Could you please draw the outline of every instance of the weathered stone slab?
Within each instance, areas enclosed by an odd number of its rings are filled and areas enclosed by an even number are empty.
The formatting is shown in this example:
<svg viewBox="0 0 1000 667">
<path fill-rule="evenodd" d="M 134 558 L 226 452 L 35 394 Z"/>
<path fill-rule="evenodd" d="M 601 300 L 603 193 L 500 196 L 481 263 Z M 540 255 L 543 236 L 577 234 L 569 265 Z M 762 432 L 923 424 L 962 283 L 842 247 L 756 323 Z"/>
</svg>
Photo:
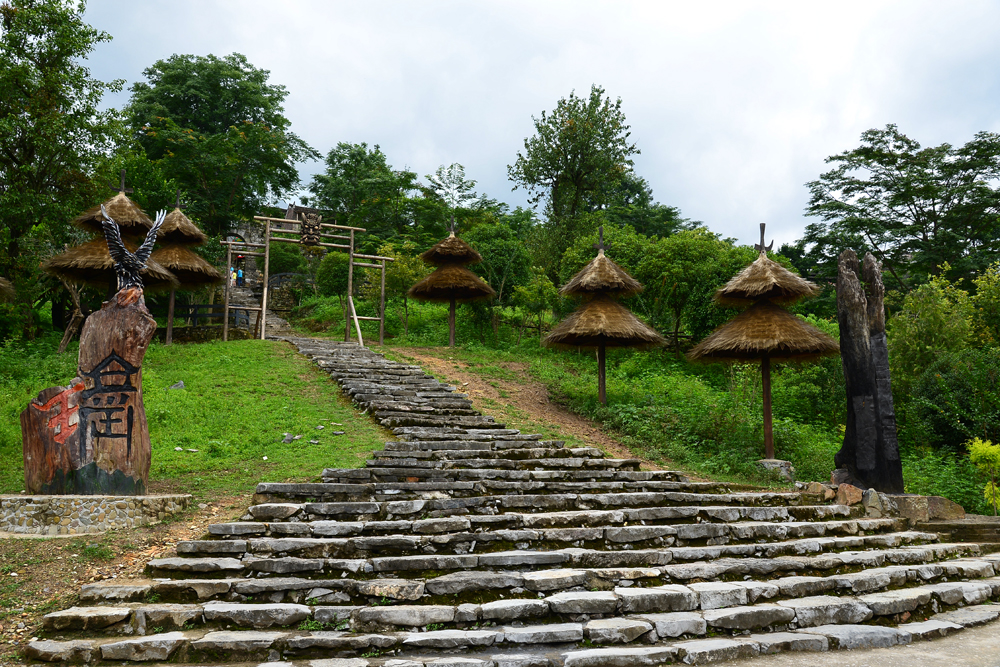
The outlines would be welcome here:
<svg viewBox="0 0 1000 667">
<path fill-rule="evenodd" d="M 457 572 L 444 575 L 427 580 L 425 586 L 426 590 L 433 595 L 448 595 L 473 591 L 518 587 L 523 585 L 530 588 L 522 574 L 514 572 L 488 572 L 476 571 L 474 572 Z"/>
<path fill-rule="evenodd" d="M 453 621 L 455 616 L 455 608 L 451 606 L 439 605 L 392 605 L 394 606 L 370 607 L 362 608 L 357 612 L 356 617 L 359 622 L 415 627 L 420 627 L 435 623 L 449 623 Z"/>
<path fill-rule="evenodd" d="M 608 619 L 598 619 L 590 621 L 584 626 L 584 632 L 587 639 L 596 644 L 621 644 L 630 643 L 653 629 L 653 624 L 637 619 L 610 618 Z"/>
<path fill-rule="evenodd" d="M 869 607 L 876 616 L 897 614 L 914 610 L 930 601 L 931 597 L 931 591 L 921 588 L 904 589 L 894 590 L 860 596 L 858 600 Z"/>
<path fill-rule="evenodd" d="M 747 604 L 747 589 L 739 585 L 721 582 L 703 582 L 690 584 L 687 586 L 699 595 L 699 605 L 702 610 L 708 610 L 733 606 L 743 605 Z"/>
<path fill-rule="evenodd" d="M 677 650 L 677 654 L 684 664 L 701 664 L 726 661 L 756 657 L 759 653 L 759 647 L 756 642 L 748 640 L 714 639 L 706 639 L 675 643 L 673 647 Z"/>
<path fill-rule="evenodd" d="M 707 623 L 699 612 L 674 612 L 668 613 L 641 614 L 634 617 L 653 624 L 657 634 L 660 638 L 675 637 L 686 635 L 705 635 L 707 630 Z"/>
<path fill-rule="evenodd" d="M 102 658 L 106 660 L 118 660 L 141 661 L 166 660 L 187 640 L 183 632 L 172 632 L 152 636 L 135 638 L 102 645 L 101 650 Z"/>
<path fill-rule="evenodd" d="M 480 615 L 483 620 L 511 620 L 546 615 L 549 611 L 549 604 L 543 600 L 517 599 L 509 599 L 485 603 L 480 607 Z"/>
<path fill-rule="evenodd" d="M 826 636 L 815 634 L 809 634 L 805 631 L 800 632 L 780 632 L 761 634 L 751 634 L 748 639 L 758 643 L 762 655 L 782 652 L 805 651 L 816 652 L 827 651 L 829 642 Z"/>
<path fill-rule="evenodd" d="M 965 627 L 971 627 L 984 624 L 997 619 L 1000 615 L 1000 606 L 984 605 L 976 605 L 934 615 L 930 620 L 949 622 L 957 624 Z"/>
<path fill-rule="evenodd" d="M 646 588 L 616 588 L 614 592 L 620 600 L 621 613 L 672 612 L 692 610 L 698 608 L 698 594 L 685 586 L 677 585 L 665 585 L 665 586 Z"/>
<path fill-rule="evenodd" d="M 74 663 L 90 663 L 94 649 L 92 640 L 57 641 L 53 640 L 42 640 L 34 639 L 26 645 L 25 653 L 28 658 L 49 662 Z"/>
<path fill-rule="evenodd" d="M 831 649 L 847 650 L 881 648 L 910 643 L 913 639 L 908 632 L 893 628 L 877 626 L 844 624 L 842 625 L 823 625 L 810 628 L 802 632 L 812 635 L 821 635 L 827 638 Z"/>
<path fill-rule="evenodd" d="M 287 635 L 281 632 L 240 631 L 221 631 L 217 632 L 210 632 L 200 639 L 196 640 L 191 643 L 192 648 L 201 651 L 223 651 L 243 654 L 269 648 L 276 642 Z"/>
<path fill-rule="evenodd" d="M 92 630 L 104 628 L 126 620 L 132 615 L 132 609 L 125 607 L 72 607 L 72 608 L 47 614 L 43 618 L 43 626 L 50 630 Z"/>
<path fill-rule="evenodd" d="M 867 606 L 851 598 L 839 598 L 831 596 L 815 596 L 803 598 L 780 601 L 776 604 L 794 609 L 796 613 L 796 621 L 800 627 L 824 626 L 830 624 L 852 624 L 868 620 L 872 616 L 872 612 Z"/>
<path fill-rule="evenodd" d="M 145 598 L 152 589 L 152 583 L 119 584 L 112 581 L 82 585 L 79 594 L 80 600 L 86 602 L 110 601 L 121 602 L 139 601 Z"/>
<path fill-rule="evenodd" d="M 603 648 L 574 651 L 562 654 L 563 667 L 641 667 L 671 664 L 677 655 L 677 650 L 673 647 L 658 647 Z M 538 663 L 539 667 L 549 667 L 550 662 Z M 496 667 L 501 667 L 499 660 Z"/>
<path fill-rule="evenodd" d="M 615 612 L 618 602 L 618 597 L 611 591 L 582 591 L 580 592 L 565 592 L 552 595 L 545 599 L 552 611 L 559 614 L 611 614 Z"/>
<path fill-rule="evenodd" d="M 497 631 L 473 631 L 451 630 L 435 631 L 409 634 L 404 638 L 402 643 L 406 646 L 447 649 L 474 646 L 492 646 L 497 639 L 498 635 Z"/>
<path fill-rule="evenodd" d="M 587 582 L 587 572 L 583 570 L 569 569 L 555 569 L 553 570 L 543 570 L 535 572 L 527 572 L 522 575 L 523 586 L 529 590 L 542 592 L 552 590 L 558 590 L 583 585 Z"/>
<path fill-rule="evenodd" d="M 790 623 L 795 617 L 795 611 L 789 608 L 767 603 L 751 606 L 740 606 L 704 611 L 703 618 L 709 626 L 734 630 L 749 630 L 768 627 L 774 625 L 784 625 Z"/>
<path fill-rule="evenodd" d="M 521 644 L 544 643 L 577 642 L 582 641 L 584 637 L 582 624 L 576 623 L 564 623 L 562 624 L 554 624 L 533 626 L 515 627 L 507 626 L 503 627 L 504 641 L 508 643 Z"/>
<path fill-rule="evenodd" d="M 964 627 L 956 623 L 938 620 L 929 620 L 921 622 L 902 624 L 897 629 L 910 633 L 914 639 L 923 639 L 928 640 L 946 636 L 955 632 L 962 631 Z"/>
<path fill-rule="evenodd" d="M 219 603 L 214 602 L 204 605 L 204 613 L 206 621 L 228 621 L 243 627 L 251 627 L 258 629 L 276 626 L 284 627 L 296 624 L 311 616 L 312 611 L 308 606 L 293 604 L 241 604 Z"/>
</svg>

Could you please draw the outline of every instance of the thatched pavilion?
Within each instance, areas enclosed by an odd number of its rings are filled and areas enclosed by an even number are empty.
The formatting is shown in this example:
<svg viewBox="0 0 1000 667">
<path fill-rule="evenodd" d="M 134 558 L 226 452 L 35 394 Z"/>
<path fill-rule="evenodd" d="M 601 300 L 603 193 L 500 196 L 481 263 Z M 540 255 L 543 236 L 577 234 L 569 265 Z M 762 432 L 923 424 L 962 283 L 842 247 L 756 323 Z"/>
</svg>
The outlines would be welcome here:
<svg viewBox="0 0 1000 667">
<path fill-rule="evenodd" d="M 767 249 L 763 244 L 764 224 L 761 224 L 761 243 L 757 247 L 760 256 L 716 293 L 714 299 L 718 304 L 748 308 L 733 319 L 721 326 L 688 352 L 689 360 L 699 362 L 761 362 L 765 453 L 766 459 L 774 459 L 770 372 L 771 362 L 808 361 L 839 352 L 839 346 L 830 336 L 802 320 L 782 307 L 819 292 L 816 285 L 791 272 L 767 257 Z"/>
<path fill-rule="evenodd" d="M 598 369 L 598 397 L 601 404 L 607 405 L 606 386 L 606 347 L 636 347 L 642 349 L 663 345 L 665 340 L 615 299 L 636 295 L 643 289 L 641 284 L 605 255 L 603 245 L 603 228 L 599 228 L 598 255 L 559 290 L 564 296 L 575 296 L 584 298 L 584 304 L 558 324 L 543 341 L 543 345 L 551 347 L 593 349 L 597 351 Z"/>
<path fill-rule="evenodd" d="M 483 261 L 481 255 L 465 242 L 458 238 L 453 229 L 447 237 L 419 256 L 424 262 L 438 268 L 409 289 L 408 296 L 415 299 L 434 302 L 449 302 L 449 347 L 455 347 L 455 329 L 456 303 L 492 298 L 496 293 L 489 285 L 465 266 Z"/>
<path fill-rule="evenodd" d="M 159 263 L 175 275 L 179 283 L 177 287 L 171 289 L 169 302 L 165 342 L 168 346 L 172 341 L 176 289 L 192 290 L 218 283 L 223 279 L 222 274 L 189 247 L 203 244 L 208 237 L 182 212 L 178 193 L 177 205 L 166 217 L 158 233 L 158 240 L 164 245 L 152 253 L 150 260 Z"/>
</svg>

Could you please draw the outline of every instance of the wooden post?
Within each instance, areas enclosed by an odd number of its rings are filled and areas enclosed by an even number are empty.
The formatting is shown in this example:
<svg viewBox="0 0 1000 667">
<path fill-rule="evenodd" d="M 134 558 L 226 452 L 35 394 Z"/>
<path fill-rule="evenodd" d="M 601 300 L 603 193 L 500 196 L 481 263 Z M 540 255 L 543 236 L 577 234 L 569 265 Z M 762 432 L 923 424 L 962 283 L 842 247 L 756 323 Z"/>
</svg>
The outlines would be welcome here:
<svg viewBox="0 0 1000 667">
<path fill-rule="evenodd" d="M 597 352 L 598 368 L 598 394 L 599 402 L 603 405 L 607 405 L 606 384 L 606 347 L 603 342 L 599 344 Z"/>
<path fill-rule="evenodd" d="M 266 339 L 266 313 L 268 294 L 269 266 L 269 253 L 271 233 L 271 220 L 265 222 L 265 238 L 264 259 L 263 288 L 261 302 L 261 310 L 258 317 L 258 323 L 260 327 L 260 340 Z"/>
<path fill-rule="evenodd" d="M 765 458 L 770 459 L 775 459 L 773 439 L 772 408 L 771 401 L 771 384 L 770 361 L 769 356 L 765 355 L 761 361 L 763 404 L 763 419 L 765 454 Z"/>
<path fill-rule="evenodd" d="M 379 342 L 380 346 L 384 345 L 385 313 L 385 295 L 386 273 L 386 262 L 383 258 L 381 261 L 381 276 L 380 309 Z"/>
<path fill-rule="evenodd" d="M 456 308 L 456 302 L 455 298 L 450 299 L 449 316 L 449 347 L 454 347 L 455 345 Z"/>
<path fill-rule="evenodd" d="M 353 295 L 353 278 L 354 256 L 354 231 L 350 230 L 349 252 L 349 261 L 348 280 L 347 293 L 350 300 Z M 346 313 L 345 330 L 345 342 L 349 342 L 350 340 L 351 312 Z"/>
<path fill-rule="evenodd" d="M 232 246 L 227 243 L 226 264 L 225 287 L 224 293 L 223 332 L 222 339 L 224 342 L 228 340 L 230 291 L 232 258 Z"/>
<path fill-rule="evenodd" d="M 167 325 L 166 329 L 165 344 L 170 346 L 172 343 L 172 336 L 175 302 L 175 289 L 171 289 L 168 307 Z"/>
</svg>

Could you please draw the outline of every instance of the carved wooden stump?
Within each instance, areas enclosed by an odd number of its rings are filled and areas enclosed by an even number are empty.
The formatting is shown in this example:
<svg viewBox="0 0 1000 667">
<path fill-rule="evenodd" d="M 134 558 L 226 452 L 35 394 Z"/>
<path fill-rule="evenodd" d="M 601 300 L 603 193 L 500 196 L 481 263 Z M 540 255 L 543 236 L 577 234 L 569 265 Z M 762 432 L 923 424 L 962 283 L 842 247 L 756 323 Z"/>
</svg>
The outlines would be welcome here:
<svg viewBox="0 0 1000 667">
<path fill-rule="evenodd" d="M 33 494 L 145 495 L 151 458 L 151 448 L 143 403 L 141 383 L 141 363 L 157 325 L 144 304 L 141 289 L 129 288 L 120 291 L 87 319 L 81 334 L 78 375 L 68 386 L 44 389 L 21 415 L 26 491 Z"/>
</svg>

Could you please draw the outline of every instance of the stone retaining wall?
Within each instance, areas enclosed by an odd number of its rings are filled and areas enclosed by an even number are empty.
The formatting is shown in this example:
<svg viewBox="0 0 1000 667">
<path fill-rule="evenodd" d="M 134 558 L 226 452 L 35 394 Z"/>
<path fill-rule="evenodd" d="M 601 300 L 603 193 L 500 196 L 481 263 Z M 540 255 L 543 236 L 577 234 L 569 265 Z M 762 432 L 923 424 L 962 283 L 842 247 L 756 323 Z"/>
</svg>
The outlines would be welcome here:
<svg viewBox="0 0 1000 667">
<path fill-rule="evenodd" d="M 176 326 L 173 330 L 173 343 L 199 343 L 222 339 L 222 329 L 221 325 Z M 252 331 L 234 326 L 229 329 L 229 340 L 247 340 L 253 338 Z M 161 343 L 165 341 L 166 327 L 158 327 L 155 336 Z"/>
<path fill-rule="evenodd" d="M 95 533 L 117 528 L 127 528 L 154 523 L 184 510 L 192 500 L 190 495 L 110 496 L 2 495 L 0 499 L 0 532 L 47 535 L 62 535 Z"/>
</svg>

